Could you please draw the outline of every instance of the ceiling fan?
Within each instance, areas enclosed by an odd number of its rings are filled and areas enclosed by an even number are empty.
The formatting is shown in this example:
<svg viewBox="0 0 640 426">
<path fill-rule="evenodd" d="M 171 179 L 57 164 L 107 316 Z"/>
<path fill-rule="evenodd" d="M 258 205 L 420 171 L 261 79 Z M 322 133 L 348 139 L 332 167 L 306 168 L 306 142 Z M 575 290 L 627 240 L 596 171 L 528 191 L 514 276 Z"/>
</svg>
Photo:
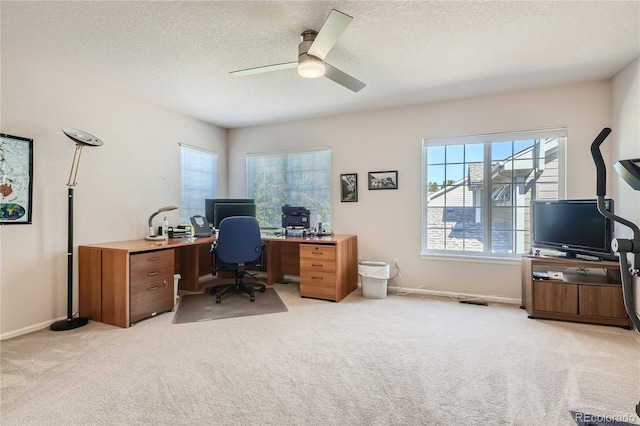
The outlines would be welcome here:
<svg viewBox="0 0 640 426">
<path fill-rule="evenodd" d="M 333 9 L 319 32 L 312 30 L 306 30 L 301 33 L 301 42 L 298 47 L 298 61 L 276 64 L 229 72 L 235 76 L 243 76 L 297 67 L 299 75 L 306 78 L 317 78 L 323 76 L 353 91 L 357 92 L 366 86 L 366 84 L 323 61 L 353 18 L 337 10 Z"/>
</svg>

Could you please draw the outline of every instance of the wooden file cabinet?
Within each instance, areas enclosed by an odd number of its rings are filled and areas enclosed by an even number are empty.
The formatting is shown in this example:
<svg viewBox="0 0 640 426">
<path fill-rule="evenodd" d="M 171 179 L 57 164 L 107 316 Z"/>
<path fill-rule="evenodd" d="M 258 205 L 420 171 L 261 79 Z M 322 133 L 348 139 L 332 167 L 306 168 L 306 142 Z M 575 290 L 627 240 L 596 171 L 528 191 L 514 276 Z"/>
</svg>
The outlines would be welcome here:
<svg viewBox="0 0 640 426">
<path fill-rule="evenodd" d="M 174 305 L 173 277 L 174 273 L 174 250 L 163 250 L 130 255 L 130 322 L 133 323 L 141 320 L 172 309 Z"/>
<path fill-rule="evenodd" d="M 522 256 L 522 288 L 523 306 L 527 311 L 530 318 L 551 319 L 607 325 L 615 325 L 629 328 L 632 324 L 624 308 L 622 289 L 618 263 L 610 261 L 591 261 L 576 259 L 563 259 L 540 256 Z M 587 273 L 564 272 L 562 279 L 537 280 L 533 278 L 533 273 L 567 268 L 574 269 L 584 268 Z M 595 273 L 591 271 L 605 271 L 602 273 Z"/>
<path fill-rule="evenodd" d="M 121 327 L 128 327 L 133 323 L 174 308 L 174 281 L 176 249 L 160 245 L 152 245 L 142 239 L 141 241 L 109 243 L 102 245 L 79 247 L 79 314 L 92 320 Z"/>
<path fill-rule="evenodd" d="M 300 296 L 318 298 L 332 300 L 336 300 L 336 269 L 335 246 L 308 244 L 300 244 Z"/>
<path fill-rule="evenodd" d="M 303 243 L 299 245 L 300 267 L 300 296 L 307 297 L 329 300 L 338 302 L 352 292 L 357 287 L 357 250 L 355 237 L 347 237 L 342 239 L 325 244 L 319 243 Z"/>
</svg>

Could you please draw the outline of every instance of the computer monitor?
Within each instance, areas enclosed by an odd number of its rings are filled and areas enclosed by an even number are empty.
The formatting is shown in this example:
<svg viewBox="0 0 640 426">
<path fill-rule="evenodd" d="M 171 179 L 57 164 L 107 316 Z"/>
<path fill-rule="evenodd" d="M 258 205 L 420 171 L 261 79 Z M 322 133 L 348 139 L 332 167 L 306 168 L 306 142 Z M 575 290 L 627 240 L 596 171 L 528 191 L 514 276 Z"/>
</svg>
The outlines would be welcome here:
<svg viewBox="0 0 640 426">
<path fill-rule="evenodd" d="M 225 198 L 227 199 L 205 199 L 205 216 L 208 222 L 213 226 L 215 222 L 214 213 L 214 209 L 216 204 L 223 203 L 234 203 L 253 204 L 255 199 Z"/>
<path fill-rule="evenodd" d="M 255 217 L 256 213 L 256 205 L 253 203 L 217 203 L 214 207 L 214 220 L 213 225 L 215 229 L 219 229 L 220 222 L 224 219 L 228 217 L 237 216 L 248 216 Z"/>
</svg>

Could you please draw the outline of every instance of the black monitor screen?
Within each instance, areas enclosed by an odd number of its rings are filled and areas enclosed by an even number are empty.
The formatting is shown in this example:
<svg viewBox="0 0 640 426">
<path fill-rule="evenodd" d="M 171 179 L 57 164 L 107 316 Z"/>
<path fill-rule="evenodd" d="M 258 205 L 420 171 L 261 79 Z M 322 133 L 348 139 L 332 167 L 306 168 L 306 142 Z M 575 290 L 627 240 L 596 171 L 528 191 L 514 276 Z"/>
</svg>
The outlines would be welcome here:
<svg viewBox="0 0 640 426">
<path fill-rule="evenodd" d="M 214 214 L 215 205 L 225 203 L 233 203 L 254 204 L 254 199 L 225 198 L 224 198 L 219 199 L 205 199 L 205 216 L 210 224 L 214 225 L 215 221 Z"/>
<path fill-rule="evenodd" d="M 218 229 L 221 221 L 225 218 L 235 216 L 250 216 L 255 217 L 256 213 L 256 205 L 253 203 L 217 203 L 214 207 L 214 218 L 213 222 L 215 230 Z"/>
</svg>

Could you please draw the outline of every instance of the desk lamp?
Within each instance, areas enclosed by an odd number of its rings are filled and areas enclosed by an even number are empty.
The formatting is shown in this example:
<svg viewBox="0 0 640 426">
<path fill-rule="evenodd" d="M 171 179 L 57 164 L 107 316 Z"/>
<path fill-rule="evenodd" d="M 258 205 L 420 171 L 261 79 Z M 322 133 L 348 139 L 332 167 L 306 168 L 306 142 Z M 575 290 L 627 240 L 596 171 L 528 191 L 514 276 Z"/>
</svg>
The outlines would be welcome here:
<svg viewBox="0 0 640 426">
<path fill-rule="evenodd" d="M 76 180 L 82 149 L 85 146 L 99 146 L 103 145 L 103 141 L 90 134 L 76 129 L 64 127 L 62 130 L 76 145 L 75 151 L 67 184 L 68 190 L 68 221 L 67 280 L 67 318 L 53 323 L 49 328 L 53 331 L 62 331 L 69 330 L 81 327 L 88 323 L 88 318 L 80 317 L 74 318 L 72 313 L 73 305 L 72 301 L 73 299 L 73 197 L 74 187 L 77 183 Z"/>
<path fill-rule="evenodd" d="M 155 232 L 153 228 L 152 221 L 154 217 L 160 213 L 174 210 L 178 208 L 178 207 L 174 205 L 169 206 L 161 207 L 149 217 L 148 221 L 149 231 L 150 235 L 144 238 L 147 240 L 165 240 L 169 237 L 162 235 L 155 235 Z"/>
</svg>

